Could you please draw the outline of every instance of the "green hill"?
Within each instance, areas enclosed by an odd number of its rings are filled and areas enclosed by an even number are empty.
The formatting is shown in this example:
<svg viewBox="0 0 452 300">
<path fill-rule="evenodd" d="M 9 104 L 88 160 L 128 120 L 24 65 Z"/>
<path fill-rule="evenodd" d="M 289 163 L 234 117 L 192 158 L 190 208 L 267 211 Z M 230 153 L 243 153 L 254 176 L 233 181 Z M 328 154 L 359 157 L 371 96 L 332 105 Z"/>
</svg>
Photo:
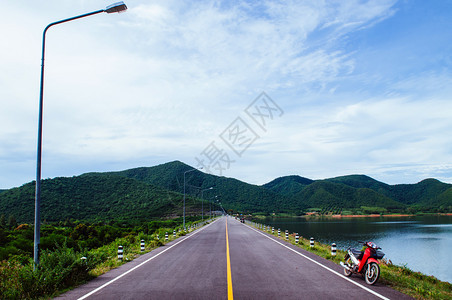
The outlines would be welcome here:
<svg viewBox="0 0 452 300">
<path fill-rule="evenodd" d="M 391 210 L 398 210 L 413 206 L 419 209 L 437 207 L 452 207 L 452 198 L 447 190 L 452 186 L 433 179 L 424 180 L 417 184 L 395 185 L 389 185 L 378 181 L 366 175 L 353 175 L 343 176 L 322 180 L 313 180 L 296 175 L 281 177 L 261 186 L 251 185 L 235 179 L 210 175 L 197 170 L 186 174 L 186 192 L 194 196 L 199 196 L 199 190 L 215 186 L 215 191 L 209 191 L 204 198 L 212 194 L 221 195 L 221 201 L 226 208 L 243 211 L 260 212 L 296 212 L 311 207 L 329 207 L 333 206 L 341 208 L 379 207 Z M 138 168 L 112 173 L 121 176 L 135 179 L 177 192 L 183 192 L 183 173 L 194 168 L 178 161 L 172 162 L 149 168 Z"/>
<path fill-rule="evenodd" d="M 292 196 L 296 194 L 302 190 L 307 186 L 313 183 L 314 181 L 310 179 L 295 175 L 280 177 L 264 185 L 264 187 L 277 193 L 283 194 L 285 195 Z"/>
<path fill-rule="evenodd" d="M 391 196 L 401 202 L 409 205 L 413 204 L 422 205 L 431 205 L 437 202 L 437 198 L 443 193 L 447 191 L 452 185 L 450 184 L 443 183 L 435 179 L 426 179 L 416 184 L 410 185 L 404 184 L 396 185 L 392 186 L 392 192 Z"/>
<path fill-rule="evenodd" d="M 215 209 L 219 209 L 220 204 L 226 209 L 243 212 L 255 212 L 269 213 L 278 212 L 299 213 L 309 208 L 324 208 L 337 213 L 344 209 L 364 209 L 369 212 L 410 210 L 452 211 L 452 185 L 433 179 L 427 179 L 415 184 L 388 185 L 364 175 L 350 175 L 321 180 L 313 180 L 294 175 L 281 177 L 261 186 L 249 184 L 233 178 L 221 177 L 204 173 L 179 161 L 175 161 L 156 166 L 136 168 L 117 172 L 89 173 L 68 178 L 58 178 L 42 180 L 42 220 L 54 221 L 70 219 L 91 220 L 146 220 L 159 217 L 182 216 L 182 210 L 184 183 L 184 172 L 186 181 L 186 197 L 187 215 L 200 214 L 202 202 L 207 212 L 208 203 L 213 203 Z M 19 222 L 31 222 L 34 218 L 34 192 L 35 184 L 31 182 L 21 187 L 0 191 L 0 215 L 13 216 Z M 204 201 L 200 200 L 202 189 Z"/>
<path fill-rule="evenodd" d="M 346 208 L 356 208 L 362 206 L 376 206 L 391 209 L 399 209 L 411 206 L 421 209 L 442 208 L 452 207 L 451 184 L 443 183 L 435 179 L 427 179 L 415 184 L 409 184 L 389 185 L 378 181 L 366 175 L 348 175 L 322 180 L 312 180 L 297 176 L 289 176 L 276 179 L 264 186 L 276 192 L 282 193 L 290 197 L 295 197 L 298 202 L 301 202 L 310 207 L 322 207 L 328 205 L 334 205 Z"/>
<path fill-rule="evenodd" d="M 177 192 L 183 192 L 184 174 L 185 172 L 186 189 L 186 193 L 195 196 L 200 197 L 200 191 L 213 187 L 215 188 L 210 191 L 205 191 L 203 195 L 205 199 L 213 199 L 214 196 L 218 196 L 217 200 L 223 204 L 225 208 L 242 211 L 257 212 L 289 211 L 293 208 L 302 210 L 302 206 L 299 205 L 291 198 L 260 186 L 250 184 L 231 178 L 216 176 L 204 173 L 198 170 L 190 171 L 194 168 L 179 161 L 172 162 L 148 168 L 137 168 L 118 172 L 110 173 L 117 175 L 135 179 Z"/>
<path fill-rule="evenodd" d="M 101 221 L 112 220 L 142 220 L 168 216 L 182 216 L 183 198 L 183 182 L 184 172 L 194 168 L 177 161 L 157 166 L 146 168 L 137 168 L 118 172 L 90 173 L 68 178 L 61 177 L 42 181 L 41 204 L 42 220 L 55 221 L 70 219 L 97 220 Z M 186 173 L 186 214 L 201 214 L 202 203 L 200 199 L 201 191 L 214 186 L 214 190 L 204 191 L 203 195 L 206 213 L 208 209 L 210 200 L 215 210 L 219 210 L 219 204 L 223 204 L 226 208 L 249 212 L 261 211 L 259 212 L 289 211 L 294 207 L 291 203 L 289 198 L 270 191 L 262 187 L 245 183 L 235 179 L 210 175 L 197 170 Z M 34 218 L 34 195 L 35 183 L 31 182 L 20 187 L 7 190 L 0 194 L 0 214 L 14 216 L 18 222 L 31 222 Z"/>
<path fill-rule="evenodd" d="M 447 191 L 442 192 L 439 196 L 435 198 L 435 200 L 428 204 L 432 205 L 430 206 L 442 207 L 446 208 L 447 207 L 451 207 L 452 205 L 452 187 L 451 187 L 446 190 Z"/>
<path fill-rule="evenodd" d="M 364 175 L 349 175 L 347 176 L 343 176 L 327 179 L 326 180 L 330 182 L 341 183 L 354 188 L 366 188 L 371 189 L 379 193 L 384 193 L 389 190 L 391 186 L 387 184 L 378 181 L 368 176 Z"/>
<path fill-rule="evenodd" d="M 308 186 L 300 192 L 293 196 L 298 199 L 302 199 L 307 206 L 312 207 L 323 207 L 334 206 L 347 209 L 348 208 L 358 208 L 362 206 L 379 207 L 390 209 L 400 209 L 406 206 L 369 188 L 356 188 L 340 183 L 332 182 L 328 180 L 324 180 L 320 181 L 317 181 Z"/>
<path fill-rule="evenodd" d="M 41 220 L 56 221 L 69 219 L 92 220 L 145 220 L 175 214 L 180 214 L 181 208 L 182 195 L 136 180 L 107 174 L 87 174 L 69 178 L 58 178 L 43 180 L 41 187 Z M 32 222 L 34 218 L 34 199 L 35 185 L 33 181 L 18 188 L 11 189 L 0 194 L 0 213 L 14 216 L 18 222 Z M 193 201 L 189 201 L 188 207 L 193 207 Z"/>
</svg>

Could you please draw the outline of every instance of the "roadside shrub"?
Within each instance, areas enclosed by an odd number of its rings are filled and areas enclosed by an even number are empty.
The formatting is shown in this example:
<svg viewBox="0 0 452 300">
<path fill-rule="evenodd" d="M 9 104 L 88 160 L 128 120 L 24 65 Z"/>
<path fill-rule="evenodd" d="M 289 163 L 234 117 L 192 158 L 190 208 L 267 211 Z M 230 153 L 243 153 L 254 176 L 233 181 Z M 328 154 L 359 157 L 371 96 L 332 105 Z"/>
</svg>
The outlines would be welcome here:
<svg viewBox="0 0 452 300">
<path fill-rule="evenodd" d="M 96 266 L 103 258 L 98 255 L 83 256 L 83 252 L 78 252 L 65 246 L 58 246 L 54 251 L 43 250 L 40 257 L 40 263 L 34 272 L 33 267 L 34 263 L 31 257 L 24 261 L 22 256 L 22 263 L 17 259 L 13 259 L 7 262 L 0 262 L 0 293 L 3 299 L 36 299 L 45 295 L 51 295 L 56 291 L 79 284 L 91 278 L 88 272 Z"/>
<path fill-rule="evenodd" d="M 21 284 L 19 278 L 19 274 L 22 267 L 18 262 L 14 261 L 0 261 L 0 294 L 3 299 L 21 299 L 22 289 Z"/>
<path fill-rule="evenodd" d="M 44 234 L 41 241 L 40 265 L 33 271 L 34 264 L 31 254 L 33 250 L 33 229 L 29 226 L 21 226 L 20 230 L 8 231 L 0 228 L 0 241 L 5 242 L 5 246 L 0 248 L 0 299 L 33 299 L 48 298 L 56 295 L 60 291 L 76 286 L 92 278 L 133 259 L 141 253 L 140 246 L 140 240 L 145 239 L 147 251 L 163 245 L 165 232 L 168 232 L 171 241 L 173 229 L 168 227 L 156 229 L 153 234 L 142 232 L 132 233 L 104 224 L 99 231 L 87 224 L 80 224 L 73 228 L 42 227 Z M 116 258 L 119 244 L 124 247 L 124 260 L 120 261 Z M 166 225 L 173 225 L 174 221 L 161 221 L 155 224 Z M 156 240 L 156 233 L 160 233 L 160 240 Z M 178 236 L 186 235 L 182 230 Z M 71 237 L 66 237 L 70 233 Z"/>
</svg>

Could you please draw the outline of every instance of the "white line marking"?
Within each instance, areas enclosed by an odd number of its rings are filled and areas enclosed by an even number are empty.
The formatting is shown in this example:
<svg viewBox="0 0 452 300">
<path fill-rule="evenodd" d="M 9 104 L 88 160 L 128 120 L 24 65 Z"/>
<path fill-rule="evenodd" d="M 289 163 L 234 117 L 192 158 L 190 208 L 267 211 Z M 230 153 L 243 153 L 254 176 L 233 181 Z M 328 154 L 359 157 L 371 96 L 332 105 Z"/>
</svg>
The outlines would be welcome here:
<svg viewBox="0 0 452 300">
<path fill-rule="evenodd" d="M 274 239 L 263 233 L 248 225 L 245 225 L 249 228 L 269 239 L 282 246 L 307 259 L 312 262 L 331 272 L 340 277 L 346 280 L 367 291 L 382 299 L 388 300 L 390 299 L 358 283 L 328 267 L 301 253 Z"/>
<path fill-rule="evenodd" d="M 169 250 L 179 244 L 191 237 L 195 236 L 195 235 L 211 225 L 220 219 L 218 219 L 213 222 L 196 231 L 192 234 L 184 238 L 166 249 L 150 258 L 129 270 L 113 279 L 99 287 L 87 294 L 77 299 L 79 300 L 83 300 L 104 288 L 114 282 L 131 272 L 145 264 L 155 258 Z"/>
</svg>

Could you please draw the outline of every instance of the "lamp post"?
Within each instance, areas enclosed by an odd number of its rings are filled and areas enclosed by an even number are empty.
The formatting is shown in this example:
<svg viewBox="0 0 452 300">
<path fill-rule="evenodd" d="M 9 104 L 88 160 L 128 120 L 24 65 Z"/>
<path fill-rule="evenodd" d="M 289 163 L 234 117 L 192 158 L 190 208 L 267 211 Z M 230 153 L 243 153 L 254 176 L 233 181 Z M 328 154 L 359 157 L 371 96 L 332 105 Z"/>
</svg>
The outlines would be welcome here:
<svg viewBox="0 0 452 300">
<path fill-rule="evenodd" d="M 190 170 L 184 172 L 184 185 L 183 202 L 183 225 L 184 231 L 186 230 L 185 223 L 185 199 L 186 195 L 185 197 L 186 192 L 185 188 L 186 184 L 186 180 L 185 177 L 186 173 L 192 172 L 193 171 L 198 170 L 198 168 L 194 168 Z M 203 167 L 199 168 L 199 169 L 203 169 L 201 168 Z"/>
<path fill-rule="evenodd" d="M 203 220 L 203 192 L 205 191 L 214 189 L 214 187 L 209 187 L 211 188 L 203 189 L 201 192 L 202 206 L 202 222 Z"/>
<path fill-rule="evenodd" d="M 212 216 L 212 202 L 214 201 L 209 201 L 210 213 L 209 219 L 210 218 L 211 220 Z M 218 198 L 218 195 L 217 195 L 213 198 L 216 199 Z"/>
<path fill-rule="evenodd" d="M 40 232 L 40 209 L 41 187 L 41 168 L 42 146 L 42 133 L 43 111 L 43 102 L 44 80 L 45 44 L 47 29 L 53 26 L 59 24 L 97 14 L 104 12 L 109 13 L 123 12 L 123 11 L 127 10 L 127 6 L 121 1 L 108 6 L 104 9 L 99 10 L 62 20 L 51 23 L 45 27 L 43 32 L 42 47 L 41 69 L 40 92 L 38 126 L 37 156 L 36 182 L 35 197 L 35 215 L 34 238 L 34 269 L 39 263 L 39 254 Z"/>
</svg>

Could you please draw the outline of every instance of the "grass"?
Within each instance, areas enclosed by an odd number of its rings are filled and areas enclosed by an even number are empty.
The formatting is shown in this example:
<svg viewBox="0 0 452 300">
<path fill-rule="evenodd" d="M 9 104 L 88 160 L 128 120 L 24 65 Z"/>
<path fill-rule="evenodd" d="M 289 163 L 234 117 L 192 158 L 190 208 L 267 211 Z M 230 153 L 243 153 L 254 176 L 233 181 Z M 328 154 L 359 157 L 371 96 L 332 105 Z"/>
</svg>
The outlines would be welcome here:
<svg viewBox="0 0 452 300">
<path fill-rule="evenodd" d="M 117 239 L 113 242 L 102 247 L 88 251 L 82 249 L 78 251 L 72 248 L 68 248 L 65 244 L 58 246 L 56 250 L 50 251 L 42 251 L 40 257 L 40 263 L 34 272 L 33 268 L 34 264 L 32 258 L 24 255 L 15 257 L 7 261 L 0 261 L 0 299 L 46 299 L 54 297 L 83 283 L 107 272 L 137 257 L 186 234 L 183 230 L 176 229 L 176 236 L 173 236 L 173 228 L 160 228 L 155 234 L 147 235 L 141 232 L 137 235 L 130 235 L 126 237 Z M 123 260 L 118 259 L 117 253 L 119 245 L 123 246 L 124 254 Z M 145 240 L 145 251 L 141 252 L 141 239 Z M 168 232 L 168 241 L 165 241 L 165 232 Z M 187 232 L 195 229 L 189 228 Z"/>
<path fill-rule="evenodd" d="M 415 272 L 404 266 L 395 265 L 383 259 L 380 265 L 381 273 L 379 282 L 391 287 L 392 288 L 417 299 L 452 299 L 452 284 L 441 281 L 432 276 L 428 276 L 419 272 Z M 310 240 L 300 236 L 299 240 L 299 244 L 295 244 L 295 233 L 289 234 L 289 242 L 303 249 L 339 264 L 340 261 L 344 261 L 345 251 L 337 249 L 336 256 L 331 256 L 331 245 L 322 244 L 316 241 L 313 248 L 310 247 Z M 280 238 L 276 229 L 273 235 L 283 240 L 286 240 L 284 230 L 281 230 Z M 255 223 L 250 224 L 259 230 L 264 231 L 259 224 Z M 266 233 L 272 234 L 270 226 L 270 230 L 265 230 Z"/>
</svg>

